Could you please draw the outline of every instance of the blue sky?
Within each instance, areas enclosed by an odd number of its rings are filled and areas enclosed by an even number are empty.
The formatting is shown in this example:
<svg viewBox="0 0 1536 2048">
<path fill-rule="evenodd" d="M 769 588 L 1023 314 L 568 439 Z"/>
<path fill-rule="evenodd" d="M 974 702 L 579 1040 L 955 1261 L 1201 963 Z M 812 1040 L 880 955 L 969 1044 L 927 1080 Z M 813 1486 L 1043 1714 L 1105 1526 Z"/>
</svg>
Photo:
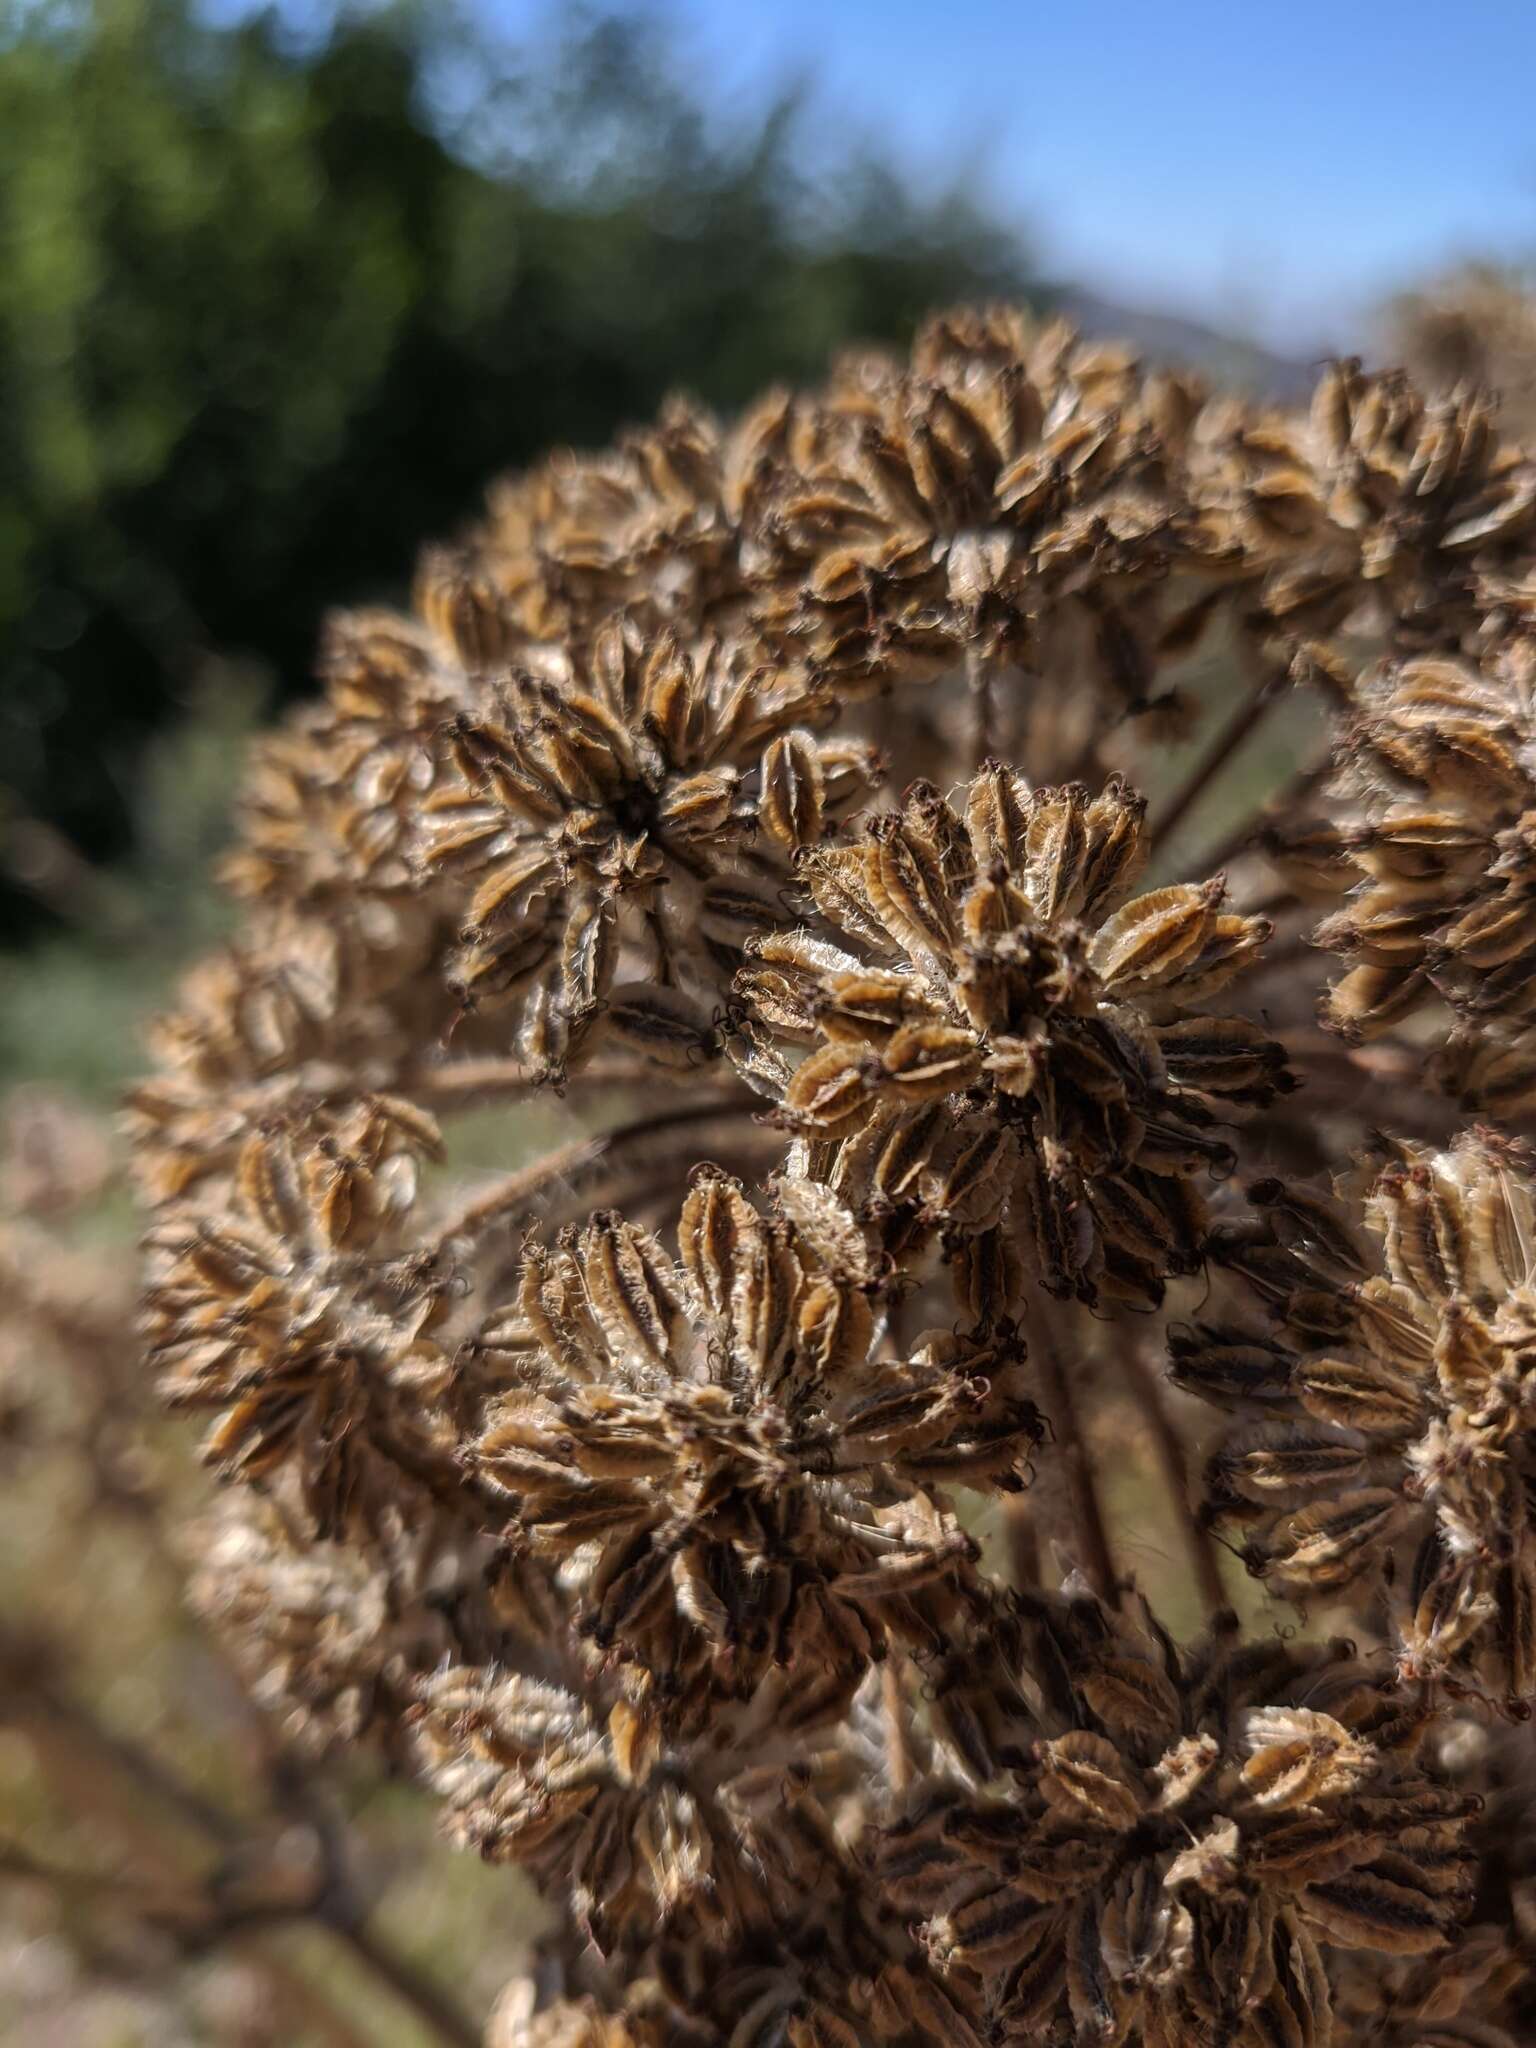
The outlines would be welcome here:
<svg viewBox="0 0 1536 2048">
<path fill-rule="evenodd" d="M 872 139 L 928 176 L 965 164 L 993 199 L 1028 226 L 1051 269 L 1139 305 L 1165 307 L 1237 325 L 1291 347 L 1348 340 L 1381 294 L 1464 252 L 1516 257 L 1536 249 L 1536 0 L 1398 0 L 1280 0 L 1280 4 L 1055 0 L 672 0 L 671 10 L 713 87 L 733 100 L 765 94 L 799 68 L 816 78 L 818 119 L 832 132 Z M 546 0 L 479 0 L 496 25 L 513 31 L 550 21 Z"/>
</svg>

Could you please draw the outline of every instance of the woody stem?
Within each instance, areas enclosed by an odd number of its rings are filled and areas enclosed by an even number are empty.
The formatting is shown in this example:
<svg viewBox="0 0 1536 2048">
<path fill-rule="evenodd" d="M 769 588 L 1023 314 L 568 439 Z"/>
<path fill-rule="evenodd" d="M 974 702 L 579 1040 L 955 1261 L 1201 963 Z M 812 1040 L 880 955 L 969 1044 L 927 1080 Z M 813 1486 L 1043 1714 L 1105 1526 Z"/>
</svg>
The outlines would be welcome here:
<svg viewBox="0 0 1536 2048">
<path fill-rule="evenodd" d="M 139 1745 L 111 1733 L 84 1705 L 34 1680 L 6 1705 L 7 1717 L 21 1722 L 38 1746 L 47 1767 L 78 1805 L 81 1782 L 97 1784 L 106 1792 L 113 1818 L 139 1850 L 137 1883 L 142 1890 L 145 1870 L 174 1884 L 182 1878 L 182 1863 L 164 1819 L 169 1815 L 227 1853 L 239 1853 L 243 1825 L 190 1784 L 176 1768 Z M 417 1968 L 371 1931 L 360 1913 L 343 1899 L 332 1897 L 282 1917 L 312 1920 L 339 1942 L 447 2048 L 477 2048 L 481 2033 Z M 145 1794 L 161 1808 L 161 1820 L 150 1823 L 133 1810 Z M 235 1938 L 249 1931 L 233 1919 L 221 1931 Z M 118 1799 L 114 1781 L 132 1789 L 132 1799 Z M 338 2039 L 347 2038 L 339 2026 L 331 2028 Z M 43 1871 L 44 1878 L 64 1875 Z"/>
<path fill-rule="evenodd" d="M 429 1065 L 408 1067 L 392 1079 L 392 1088 L 424 1099 L 437 1109 L 453 1110 L 500 1096 L 533 1092 L 548 1085 L 548 1071 L 542 1066 L 509 1057 L 459 1057 Z M 639 1060 L 614 1060 L 592 1063 L 581 1071 L 584 1088 L 631 1086 L 654 1080 L 654 1068 Z"/>
<path fill-rule="evenodd" d="M 453 2048 L 479 2048 L 481 2034 L 420 1970 L 371 1932 L 366 1923 L 327 1921 L 328 1930 L 348 1948 L 361 1964 L 422 2022 L 428 2032 Z"/>
<path fill-rule="evenodd" d="M 597 1135 L 581 1138 L 512 1173 L 474 1197 L 445 1221 L 437 1235 L 438 1246 L 534 1215 L 557 1188 L 569 1195 L 611 1172 L 629 1153 L 640 1151 L 648 1169 L 657 1163 L 653 1140 L 667 1133 L 715 1120 L 742 1119 L 758 1099 L 743 1093 L 690 1102 L 670 1111 L 646 1117 Z"/>
<path fill-rule="evenodd" d="M 1005 1540 L 1012 1584 L 1017 1591 L 1038 1585 L 1040 1561 L 1038 1533 L 1030 1507 L 1024 1497 L 1005 1496 L 1002 1506 Z"/>
</svg>

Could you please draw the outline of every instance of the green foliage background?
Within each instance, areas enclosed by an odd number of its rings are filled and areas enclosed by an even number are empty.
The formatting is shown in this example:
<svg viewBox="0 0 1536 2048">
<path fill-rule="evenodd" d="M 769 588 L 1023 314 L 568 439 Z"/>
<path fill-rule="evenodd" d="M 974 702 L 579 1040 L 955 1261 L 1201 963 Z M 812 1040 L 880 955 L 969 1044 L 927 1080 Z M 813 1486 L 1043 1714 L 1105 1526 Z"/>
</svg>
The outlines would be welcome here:
<svg viewBox="0 0 1536 2048">
<path fill-rule="evenodd" d="M 219 782 L 168 786 L 162 733 L 194 712 L 225 733 L 270 698 L 303 687 L 324 608 L 398 593 L 418 544 L 471 514 L 487 479 L 555 444 L 598 445 L 677 386 L 728 408 L 774 377 L 809 378 L 849 339 L 903 337 L 934 302 L 1026 287 L 1021 243 L 961 197 L 918 198 L 876 157 L 822 144 L 795 94 L 750 118 L 717 106 L 667 28 L 646 18 L 581 16 L 516 49 L 442 0 L 344 9 L 319 23 L 268 13 L 216 27 L 187 0 L 0 0 L 0 933 L 15 942 L 84 920 L 143 964 L 146 920 L 183 934 L 188 916 L 166 870 L 164 803 L 223 813 Z M 0 1062 L 12 1064 L 50 990 L 29 970 L 32 997 L 0 1018 Z M 88 884 L 75 856 L 128 869 Z"/>
</svg>

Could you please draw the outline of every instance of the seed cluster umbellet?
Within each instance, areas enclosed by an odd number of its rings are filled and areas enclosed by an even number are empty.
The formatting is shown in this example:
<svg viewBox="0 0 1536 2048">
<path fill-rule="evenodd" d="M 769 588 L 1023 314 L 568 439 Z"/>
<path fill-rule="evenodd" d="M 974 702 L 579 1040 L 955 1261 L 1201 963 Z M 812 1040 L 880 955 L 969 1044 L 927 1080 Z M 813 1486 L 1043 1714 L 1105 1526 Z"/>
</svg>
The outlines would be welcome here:
<svg viewBox="0 0 1536 2048">
<path fill-rule="evenodd" d="M 324 637 L 320 698 L 256 746 L 224 875 L 245 909 L 226 947 L 191 974 L 130 1108 L 148 1224 L 144 1327 L 168 1401 L 206 1418 L 205 1460 L 228 1484 L 196 1586 L 265 1699 L 312 1752 L 368 1742 L 437 1791 L 454 1839 L 533 1876 L 552 1923 L 490 2024 L 495 2048 L 973 2048 L 1031 2040 L 1063 2048 L 1517 2048 L 1536 2028 L 1536 1880 L 1495 1820 L 1536 1807 L 1536 1162 L 1522 1124 L 1536 1100 L 1536 464 L 1502 436 L 1491 399 L 1335 364 L 1298 415 L 1244 403 L 1003 308 L 934 319 L 904 359 L 849 356 L 816 393 L 771 392 L 733 424 L 682 401 L 602 455 L 563 453 L 497 489 L 479 526 L 422 561 L 413 616 L 343 615 Z M 567 1141 L 529 1162 L 515 1105 L 533 1098 Z M 517 1151 L 502 1179 L 455 1175 L 465 1142 Z M 1188 1557 L 1151 1598 L 1158 1548 Z"/>
</svg>

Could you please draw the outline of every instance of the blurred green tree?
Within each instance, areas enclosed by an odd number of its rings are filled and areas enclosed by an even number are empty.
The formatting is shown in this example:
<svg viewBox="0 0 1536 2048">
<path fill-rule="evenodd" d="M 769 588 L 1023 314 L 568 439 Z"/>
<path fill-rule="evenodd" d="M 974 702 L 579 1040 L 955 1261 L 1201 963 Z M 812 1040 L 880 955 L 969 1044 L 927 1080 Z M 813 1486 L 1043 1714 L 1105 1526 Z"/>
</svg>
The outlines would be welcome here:
<svg viewBox="0 0 1536 2048">
<path fill-rule="evenodd" d="M 817 151 L 793 94 L 749 121 L 723 122 L 665 30 L 644 19 L 594 16 L 521 53 L 442 0 L 343 11 L 303 33 L 276 11 L 216 26 L 189 0 L 0 0 L 0 821 L 57 832 L 95 861 L 121 855 L 134 835 L 136 768 L 153 728 L 192 700 L 213 652 L 265 663 L 286 689 L 302 687 L 325 606 L 385 593 L 405 579 L 416 543 L 462 519 L 488 477 L 554 443 L 601 443 L 676 386 L 728 407 L 770 378 L 810 375 L 839 341 L 903 336 L 932 303 L 1027 286 L 1021 243 L 960 196 L 919 200 L 887 166 Z M 13 933 L 41 914 L 10 876 L 0 887 L 0 925 Z"/>
</svg>

